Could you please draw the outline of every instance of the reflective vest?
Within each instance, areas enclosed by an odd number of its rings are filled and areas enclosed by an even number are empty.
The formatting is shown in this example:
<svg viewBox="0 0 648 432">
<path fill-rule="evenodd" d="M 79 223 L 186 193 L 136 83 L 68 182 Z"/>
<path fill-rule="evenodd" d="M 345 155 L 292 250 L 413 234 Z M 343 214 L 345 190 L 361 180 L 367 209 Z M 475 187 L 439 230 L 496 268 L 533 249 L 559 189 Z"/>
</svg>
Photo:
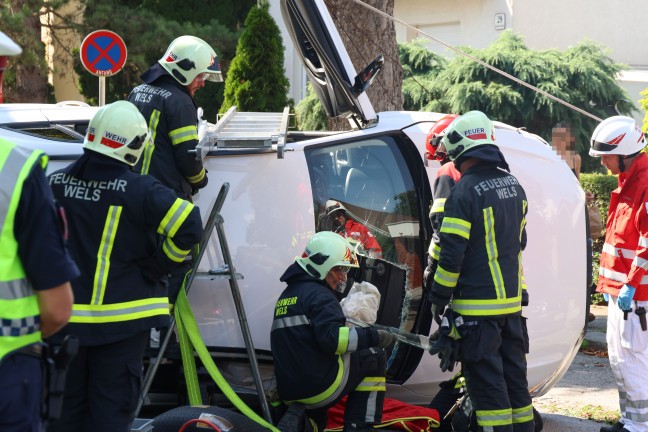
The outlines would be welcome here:
<svg viewBox="0 0 648 432">
<path fill-rule="evenodd" d="M 23 149 L 0 138 L 0 318 L 1 322 L 0 343 L 0 360 L 13 351 L 41 341 L 39 306 L 35 292 L 27 278 L 21 261 L 18 255 L 18 244 L 14 235 L 14 220 L 22 192 L 23 184 L 34 166 L 38 163 L 45 169 L 48 159 L 42 152 Z"/>
</svg>

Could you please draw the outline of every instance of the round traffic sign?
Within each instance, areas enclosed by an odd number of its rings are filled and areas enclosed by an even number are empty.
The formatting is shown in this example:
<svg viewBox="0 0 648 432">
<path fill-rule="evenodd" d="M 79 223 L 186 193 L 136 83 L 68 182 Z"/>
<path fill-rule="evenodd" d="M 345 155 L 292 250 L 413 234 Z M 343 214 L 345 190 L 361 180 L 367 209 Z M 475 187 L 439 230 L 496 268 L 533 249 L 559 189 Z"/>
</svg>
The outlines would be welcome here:
<svg viewBox="0 0 648 432">
<path fill-rule="evenodd" d="M 89 72 L 97 76 L 110 76 L 120 71 L 123 67 L 126 61 L 127 55 L 126 45 L 120 36 L 113 32 L 108 30 L 97 30 L 86 36 L 81 45 L 80 52 L 80 58 L 83 65 Z"/>
</svg>

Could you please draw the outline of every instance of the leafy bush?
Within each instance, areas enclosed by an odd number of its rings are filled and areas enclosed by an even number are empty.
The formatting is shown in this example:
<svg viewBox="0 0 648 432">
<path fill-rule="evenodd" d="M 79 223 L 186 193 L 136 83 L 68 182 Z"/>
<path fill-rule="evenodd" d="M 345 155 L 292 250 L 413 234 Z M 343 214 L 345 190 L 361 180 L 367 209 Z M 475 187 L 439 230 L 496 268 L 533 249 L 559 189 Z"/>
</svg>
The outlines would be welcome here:
<svg viewBox="0 0 648 432">
<path fill-rule="evenodd" d="M 592 192 L 595 198 L 595 202 L 601 210 L 603 220 L 605 221 L 607 214 L 609 203 L 610 195 L 613 190 L 617 188 L 618 184 L 618 180 L 616 176 L 612 175 L 596 174 L 591 174 L 581 173 L 580 180 L 583 189 Z"/>
</svg>

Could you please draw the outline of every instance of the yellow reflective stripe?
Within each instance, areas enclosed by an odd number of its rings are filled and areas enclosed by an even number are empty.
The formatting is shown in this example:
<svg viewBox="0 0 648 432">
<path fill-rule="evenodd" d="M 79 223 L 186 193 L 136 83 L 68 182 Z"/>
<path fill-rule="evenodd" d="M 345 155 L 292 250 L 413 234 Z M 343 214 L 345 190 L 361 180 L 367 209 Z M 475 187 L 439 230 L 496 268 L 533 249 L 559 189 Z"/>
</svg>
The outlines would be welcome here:
<svg viewBox="0 0 648 432">
<path fill-rule="evenodd" d="M 496 410 L 476 410 L 476 413 L 478 425 L 482 427 L 487 426 L 501 426 L 510 425 L 512 422 L 512 411 L 511 407 L 506 409 Z"/>
<path fill-rule="evenodd" d="M 520 296 L 522 292 L 527 289 L 527 286 L 525 278 L 523 272 L 522 257 L 522 253 L 521 251 L 518 255 L 518 293 Z"/>
<path fill-rule="evenodd" d="M 459 276 L 459 273 L 450 272 L 444 269 L 438 264 L 434 277 L 434 281 L 439 284 L 447 287 L 454 288 L 457 284 Z"/>
<path fill-rule="evenodd" d="M 520 241 L 522 241 L 522 235 L 527 222 L 526 223 L 526 218 L 527 217 L 523 216 L 520 227 L 520 234 L 519 232 L 520 237 Z M 528 204 L 526 200 L 522 200 L 522 205 L 523 215 L 525 215 L 527 211 L 527 208 Z"/>
<path fill-rule="evenodd" d="M 355 391 L 361 391 L 370 392 L 379 391 L 386 392 L 386 382 L 385 377 L 365 377 L 361 382 L 355 389 Z"/>
<path fill-rule="evenodd" d="M 206 174 L 206 172 L 204 168 L 197 174 L 198 175 L 186 177 L 188 181 L 188 182 L 193 184 L 198 183 L 203 180 Z"/>
<path fill-rule="evenodd" d="M 158 109 L 152 111 L 148 126 L 151 133 L 151 138 L 149 142 L 145 144 L 145 147 L 143 153 L 141 174 L 148 174 L 153 153 L 155 149 L 155 140 L 157 133 L 157 129 L 161 113 Z"/>
<path fill-rule="evenodd" d="M 183 250 L 177 247 L 174 243 L 170 237 L 166 237 L 164 242 L 162 248 L 166 256 L 171 260 L 177 262 L 182 262 L 187 255 L 189 254 L 190 250 Z"/>
<path fill-rule="evenodd" d="M 122 209 L 122 206 L 110 206 L 108 212 L 104 226 L 100 244 L 97 253 L 97 262 L 93 284 L 93 291 L 91 297 L 91 304 L 95 305 L 99 305 L 103 302 L 110 266 L 110 258 L 112 251 Z"/>
<path fill-rule="evenodd" d="M 504 315 L 516 313 L 522 310 L 521 301 L 521 295 L 513 298 L 480 300 L 470 299 L 453 299 L 453 310 L 454 310 L 462 315 L 477 316 L 485 316 Z"/>
<path fill-rule="evenodd" d="M 533 409 L 531 404 L 525 407 L 517 408 L 512 408 L 512 423 L 516 424 L 517 423 L 521 423 L 528 422 L 532 421 L 534 417 L 533 414 Z"/>
<path fill-rule="evenodd" d="M 344 353 L 347 351 L 349 340 L 349 333 L 350 329 L 344 326 L 339 328 L 338 343 L 335 353 L 339 355 Z"/>
<path fill-rule="evenodd" d="M 314 405 L 327 399 L 337 391 L 345 376 L 344 373 L 346 369 L 348 361 L 349 355 L 345 356 L 338 356 L 338 371 L 335 379 L 333 383 L 323 392 L 318 395 L 309 398 L 301 399 L 294 401 L 287 401 L 289 404 L 293 402 L 300 402 L 306 405 Z M 344 358 L 347 361 L 343 361 Z"/>
<path fill-rule="evenodd" d="M 430 211 L 430 216 L 434 213 L 440 213 L 444 212 L 444 207 L 446 200 L 446 198 L 438 198 L 433 201 Z"/>
<path fill-rule="evenodd" d="M 70 323 L 88 323 L 93 324 L 128 321 L 159 315 L 169 315 L 169 308 L 168 297 L 158 297 L 111 304 L 94 305 L 90 304 L 74 304 Z"/>
<path fill-rule="evenodd" d="M 157 229 L 157 233 L 171 237 L 175 235 L 177 231 L 184 222 L 194 207 L 191 203 L 183 199 L 177 198 L 160 223 Z"/>
<path fill-rule="evenodd" d="M 196 125 L 190 125 L 173 130 L 169 132 L 169 136 L 173 146 L 177 145 L 187 141 L 194 140 L 198 140 L 198 134 Z"/>
<path fill-rule="evenodd" d="M 460 236 L 466 239 L 470 238 L 471 223 L 467 221 L 457 218 L 447 217 L 446 215 L 443 219 L 442 225 L 440 231 L 442 233 L 455 234 Z"/>
<path fill-rule="evenodd" d="M 485 236 L 485 245 L 488 257 L 488 263 L 495 290 L 495 294 L 498 299 L 507 297 L 506 296 L 502 272 L 498 260 L 498 252 L 494 224 L 494 216 L 492 207 L 483 209 Z"/>
<path fill-rule="evenodd" d="M 432 241 L 429 246 L 428 253 L 432 258 L 438 261 L 440 256 L 440 252 L 441 250 L 439 244 L 438 244 L 433 241 Z"/>
</svg>

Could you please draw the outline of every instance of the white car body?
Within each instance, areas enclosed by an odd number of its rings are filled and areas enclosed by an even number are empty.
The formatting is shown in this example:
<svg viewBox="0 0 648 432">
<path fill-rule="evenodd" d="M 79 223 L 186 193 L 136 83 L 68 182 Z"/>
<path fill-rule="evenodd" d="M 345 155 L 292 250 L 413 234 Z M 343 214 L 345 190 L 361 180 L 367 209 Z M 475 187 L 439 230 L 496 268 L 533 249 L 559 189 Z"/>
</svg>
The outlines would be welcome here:
<svg viewBox="0 0 648 432">
<path fill-rule="evenodd" d="M 204 160 L 210 183 L 194 197 L 205 221 L 223 182 L 232 185 L 221 213 L 236 272 L 244 276 L 238 283 L 259 362 L 271 365 L 270 332 L 276 300 L 285 286 L 278 278 L 303 250 L 308 238 L 328 223 L 322 219 L 325 199 L 340 199 L 363 223 L 383 233 L 382 244 L 385 253 L 400 240 L 405 243 L 418 266 L 391 256 L 394 266 L 387 265 L 395 280 L 401 277 L 401 284 L 382 280 L 374 266 L 380 261 L 367 258 L 360 277 L 379 285 L 383 295 L 378 322 L 429 335 L 434 330 L 427 302 L 419 300 L 421 289 L 403 280 L 398 271 L 423 272 L 431 230 L 427 214 L 432 197 L 431 188 L 439 163 L 424 164 L 425 140 L 429 129 L 444 114 L 417 112 L 384 112 L 377 114 L 365 107 L 363 119 L 355 121 L 371 127 L 287 143 L 283 159 L 270 150 L 250 151 L 214 148 Z M 584 192 L 572 172 L 542 139 L 524 131 L 496 122 L 496 141 L 528 196 L 528 245 L 523 255 L 524 268 L 531 304 L 524 308 L 530 339 L 530 352 L 527 357 L 529 386 L 534 396 L 544 394 L 562 377 L 574 357 L 584 334 L 588 307 L 588 257 Z M 23 133 L 24 125 L 80 124 L 76 131 L 81 132 L 97 108 L 44 105 L 7 105 L 0 105 L 0 137 L 28 147 L 43 149 L 50 157 L 49 172 L 67 165 L 82 153 L 82 139 L 59 140 Z M 203 339 L 215 356 L 225 353 L 245 359 L 245 347 L 228 280 L 195 278 L 189 296 Z M 399 347 L 404 356 L 393 361 L 388 372 L 388 396 L 416 404 L 427 404 L 439 389 L 438 384 L 452 375 L 440 371 L 438 358 L 415 348 Z M 223 265 L 222 257 L 216 247 L 206 250 L 200 269 L 204 271 Z M 407 234 L 397 234 L 391 229 L 400 222 L 409 225 Z M 317 0 L 311 4 L 321 14 L 322 1 Z M 409 206 L 401 206 L 406 197 L 414 197 Z M 358 190 L 353 181 L 361 182 Z"/>
</svg>

